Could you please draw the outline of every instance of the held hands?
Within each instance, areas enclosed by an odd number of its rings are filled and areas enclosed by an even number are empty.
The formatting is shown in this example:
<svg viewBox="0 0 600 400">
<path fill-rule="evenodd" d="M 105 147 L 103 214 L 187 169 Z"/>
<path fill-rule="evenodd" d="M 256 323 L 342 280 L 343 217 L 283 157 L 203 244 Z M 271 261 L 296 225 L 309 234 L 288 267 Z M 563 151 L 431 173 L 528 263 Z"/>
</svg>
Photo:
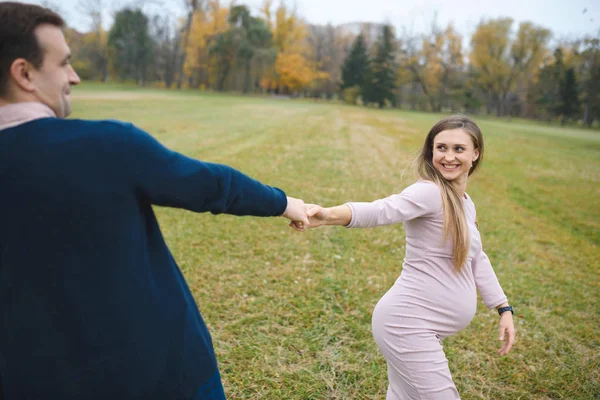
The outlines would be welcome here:
<svg viewBox="0 0 600 400">
<path fill-rule="evenodd" d="M 512 347 L 515 341 L 516 332 L 515 331 L 512 312 L 503 312 L 499 324 L 499 340 L 504 342 L 502 346 L 498 351 L 501 356 L 508 354 Z"/>
<path fill-rule="evenodd" d="M 308 220 L 308 224 L 303 221 L 298 220 L 290 222 L 290 226 L 296 230 L 300 231 L 304 231 L 310 228 L 314 228 L 325 225 L 339 225 L 346 226 L 351 223 L 352 215 L 351 208 L 345 204 L 338 206 L 325 208 L 315 204 L 304 204 L 305 215 Z"/>
<path fill-rule="evenodd" d="M 303 232 L 310 228 L 315 228 L 326 224 L 327 210 L 319 205 L 311 204 L 305 204 L 302 200 L 290 197 L 288 197 L 288 207 L 282 216 L 290 219 L 289 226 L 298 231 Z"/>
<path fill-rule="evenodd" d="M 324 225 L 326 216 L 325 214 L 326 210 L 322 207 L 314 204 L 304 204 L 304 214 L 306 218 L 306 221 L 297 220 L 297 221 L 292 220 L 289 225 L 289 226 L 298 231 L 303 232 L 310 228 L 315 228 Z"/>
</svg>

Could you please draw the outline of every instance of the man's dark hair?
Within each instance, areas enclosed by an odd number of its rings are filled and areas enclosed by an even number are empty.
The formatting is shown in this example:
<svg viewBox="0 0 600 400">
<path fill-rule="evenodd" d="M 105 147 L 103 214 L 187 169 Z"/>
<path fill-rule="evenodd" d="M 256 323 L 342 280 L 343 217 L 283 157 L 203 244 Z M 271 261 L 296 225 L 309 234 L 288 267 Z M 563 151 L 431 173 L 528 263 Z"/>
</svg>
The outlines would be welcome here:
<svg viewBox="0 0 600 400">
<path fill-rule="evenodd" d="M 57 14 L 51 10 L 40 6 L 15 2 L 0 2 L 0 96 L 5 95 L 10 75 L 10 67 L 16 59 L 23 58 L 32 64 L 36 69 L 40 68 L 43 62 L 43 51 L 38 42 L 34 32 L 40 24 L 50 24 L 62 28 L 66 25 L 64 20 Z"/>
</svg>

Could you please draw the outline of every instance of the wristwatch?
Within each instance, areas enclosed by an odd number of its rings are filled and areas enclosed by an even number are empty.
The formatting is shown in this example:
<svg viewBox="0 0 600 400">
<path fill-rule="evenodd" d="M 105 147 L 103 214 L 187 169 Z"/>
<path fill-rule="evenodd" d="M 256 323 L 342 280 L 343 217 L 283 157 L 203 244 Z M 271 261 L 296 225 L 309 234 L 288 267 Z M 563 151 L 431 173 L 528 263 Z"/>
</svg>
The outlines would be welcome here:
<svg viewBox="0 0 600 400">
<path fill-rule="evenodd" d="M 514 311 L 513 307 L 509 305 L 510 306 L 501 307 L 497 310 L 499 314 L 500 315 L 501 315 L 505 312 L 510 311 L 514 316 Z"/>
</svg>

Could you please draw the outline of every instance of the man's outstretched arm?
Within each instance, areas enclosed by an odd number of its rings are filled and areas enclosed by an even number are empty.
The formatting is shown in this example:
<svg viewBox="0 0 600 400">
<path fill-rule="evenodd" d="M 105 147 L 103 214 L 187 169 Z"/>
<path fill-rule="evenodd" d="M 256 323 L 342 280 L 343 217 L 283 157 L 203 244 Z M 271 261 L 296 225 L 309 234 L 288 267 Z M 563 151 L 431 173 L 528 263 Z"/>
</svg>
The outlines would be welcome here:
<svg viewBox="0 0 600 400">
<path fill-rule="evenodd" d="M 308 221 L 303 201 L 286 195 L 282 190 L 262 183 L 229 166 L 199 161 L 168 149 L 147 133 L 130 125 L 122 155 L 125 159 L 124 168 L 135 190 L 152 204 L 186 209 L 197 212 L 210 212 L 214 214 L 250 215 L 255 216 L 283 216 L 294 222 L 301 222 L 308 226 Z"/>
</svg>

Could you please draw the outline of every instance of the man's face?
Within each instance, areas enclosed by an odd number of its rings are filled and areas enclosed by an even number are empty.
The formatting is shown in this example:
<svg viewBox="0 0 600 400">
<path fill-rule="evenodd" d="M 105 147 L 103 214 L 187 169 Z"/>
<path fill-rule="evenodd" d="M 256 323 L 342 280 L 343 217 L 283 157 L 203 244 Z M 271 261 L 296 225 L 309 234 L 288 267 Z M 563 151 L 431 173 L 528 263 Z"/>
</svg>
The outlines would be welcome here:
<svg viewBox="0 0 600 400">
<path fill-rule="evenodd" d="M 51 108 L 55 113 L 58 118 L 66 118 L 71 112 L 71 105 L 70 96 L 71 86 L 79 84 L 80 80 L 70 63 L 70 51 L 62 31 L 59 27 L 47 24 L 42 24 L 35 31 L 36 38 L 42 50 L 43 58 L 43 63 L 39 69 L 31 71 L 30 77 L 35 87 L 34 95 L 38 100 Z"/>
</svg>

